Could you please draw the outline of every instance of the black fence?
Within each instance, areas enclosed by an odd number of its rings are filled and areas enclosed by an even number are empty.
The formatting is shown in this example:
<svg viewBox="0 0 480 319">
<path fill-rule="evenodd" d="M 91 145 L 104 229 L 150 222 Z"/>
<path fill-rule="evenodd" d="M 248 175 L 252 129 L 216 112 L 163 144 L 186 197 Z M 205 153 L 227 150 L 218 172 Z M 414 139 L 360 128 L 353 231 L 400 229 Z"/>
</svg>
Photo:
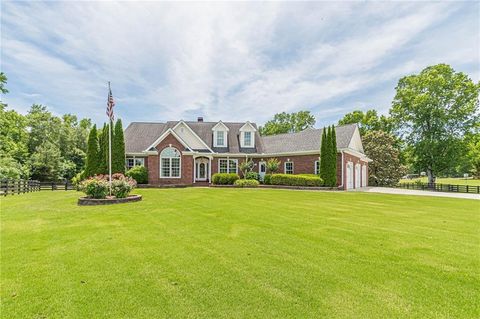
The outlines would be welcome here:
<svg viewBox="0 0 480 319">
<path fill-rule="evenodd" d="M 468 185 L 454 185 L 450 184 L 430 183 L 425 183 L 415 182 L 413 183 L 400 183 L 395 187 L 400 188 L 418 190 L 436 191 L 443 192 L 471 193 L 480 194 L 480 186 Z"/>
<path fill-rule="evenodd" d="M 73 190 L 75 189 L 74 185 L 69 182 L 42 182 L 35 180 L 0 180 L 0 195 L 6 196 L 9 195 L 21 194 L 43 190 L 52 190 L 50 191 L 59 190 Z"/>
</svg>

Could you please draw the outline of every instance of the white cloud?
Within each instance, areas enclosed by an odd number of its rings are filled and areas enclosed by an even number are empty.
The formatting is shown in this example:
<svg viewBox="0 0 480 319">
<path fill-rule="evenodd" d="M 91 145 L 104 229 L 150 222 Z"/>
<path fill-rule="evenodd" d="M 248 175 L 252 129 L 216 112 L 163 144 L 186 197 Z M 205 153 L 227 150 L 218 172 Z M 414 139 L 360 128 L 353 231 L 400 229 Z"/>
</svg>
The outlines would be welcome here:
<svg viewBox="0 0 480 319">
<path fill-rule="evenodd" d="M 352 110 L 355 105 L 378 104 L 368 98 L 381 96 L 382 104 L 386 93 L 368 92 L 367 88 L 391 92 L 392 88 L 381 85 L 439 61 L 473 65 L 472 75 L 478 77 L 478 29 L 471 26 L 473 19 L 460 19 L 456 28 L 442 30 L 440 35 L 449 36 L 456 45 L 446 45 L 440 36 L 417 42 L 427 34 L 432 34 L 465 8 L 454 3 L 264 3 L 203 3 L 107 2 L 21 3 L 5 2 L 2 14 L 2 67 L 9 76 L 10 94 L 3 99 L 19 110 L 34 102 L 47 104 L 58 113 L 71 112 L 103 121 L 107 81 L 112 80 L 118 114 L 128 120 L 168 120 L 202 115 L 208 120 L 253 120 L 261 122 L 279 111 L 292 111 L 304 108 L 315 109 L 317 117 L 335 116 Z M 365 97 L 348 105 L 331 105 L 337 99 L 345 99 L 358 92 L 365 92 Z"/>
</svg>

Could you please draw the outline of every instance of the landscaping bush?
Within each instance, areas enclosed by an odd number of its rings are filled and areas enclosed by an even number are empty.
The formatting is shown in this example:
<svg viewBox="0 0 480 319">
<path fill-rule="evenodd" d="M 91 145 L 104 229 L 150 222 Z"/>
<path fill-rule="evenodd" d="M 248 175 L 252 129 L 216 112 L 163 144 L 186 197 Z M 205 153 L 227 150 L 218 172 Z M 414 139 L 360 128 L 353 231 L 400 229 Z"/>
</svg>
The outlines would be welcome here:
<svg viewBox="0 0 480 319">
<path fill-rule="evenodd" d="M 259 178 L 259 174 L 257 172 L 249 171 L 251 172 L 247 172 L 245 176 L 245 179 L 250 180 L 257 180 L 258 182 Z"/>
<path fill-rule="evenodd" d="M 260 183 L 257 180 L 253 179 L 239 179 L 235 181 L 234 185 L 237 187 L 258 187 Z"/>
<path fill-rule="evenodd" d="M 80 183 L 80 190 L 84 192 L 88 197 L 98 199 L 104 199 L 109 193 L 109 175 L 96 175 L 92 177 L 85 180 Z M 127 197 L 131 190 L 136 187 L 136 181 L 129 177 L 124 176 L 123 174 L 118 173 L 112 175 L 112 195 L 118 198 L 123 198 Z"/>
<path fill-rule="evenodd" d="M 123 176 L 122 174 L 114 174 L 112 177 L 112 195 L 116 197 L 117 198 L 126 198 L 131 191 L 132 190 L 136 187 L 137 182 L 132 178 L 127 176 Z"/>
<path fill-rule="evenodd" d="M 212 183 L 216 185 L 233 185 L 237 179 L 238 180 L 240 178 L 238 174 L 232 173 L 217 173 L 212 176 Z"/>
<path fill-rule="evenodd" d="M 299 186 L 318 187 L 323 185 L 323 181 L 320 177 L 316 176 L 295 175 L 289 174 L 272 174 L 269 182 L 273 185 Z"/>
<path fill-rule="evenodd" d="M 127 171 L 125 175 L 132 178 L 139 184 L 147 184 L 148 182 L 148 173 L 147 169 L 143 166 L 134 166 L 134 167 Z"/>
<path fill-rule="evenodd" d="M 80 190 L 84 192 L 88 197 L 98 199 L 104 199 L 109 192 L 109 184 L 107 180 L 101 175 L 97 176 L 94 176 L 85 180 L 80 183 Z"/>
<path fill-rule="evenodd" d="M 271 180 L 272 174 L 265 174 L 263 182 L 266 185 L 271 185 Z"/>
</svg>

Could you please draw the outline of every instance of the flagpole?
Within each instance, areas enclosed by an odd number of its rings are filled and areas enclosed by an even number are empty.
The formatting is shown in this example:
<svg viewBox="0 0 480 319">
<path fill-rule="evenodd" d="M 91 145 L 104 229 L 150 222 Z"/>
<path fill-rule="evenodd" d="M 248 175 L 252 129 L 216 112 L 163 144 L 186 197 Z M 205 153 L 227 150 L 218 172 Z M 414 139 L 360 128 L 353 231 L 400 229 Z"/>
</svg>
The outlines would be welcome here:
<svg viewBox="0 0 480 319">
<path fill-rule="evenodd" d="M 111 137 L 112 121 L 110 116 L 109 119 L 109 158 L 109 191 L 110 197 L 112 194 L 111 187 L 112 181 L 111 156 Z M 108 83 L 109 88 L 109 92 L 111 92 L 110 85 L 110 80 Z"/>
</svg>

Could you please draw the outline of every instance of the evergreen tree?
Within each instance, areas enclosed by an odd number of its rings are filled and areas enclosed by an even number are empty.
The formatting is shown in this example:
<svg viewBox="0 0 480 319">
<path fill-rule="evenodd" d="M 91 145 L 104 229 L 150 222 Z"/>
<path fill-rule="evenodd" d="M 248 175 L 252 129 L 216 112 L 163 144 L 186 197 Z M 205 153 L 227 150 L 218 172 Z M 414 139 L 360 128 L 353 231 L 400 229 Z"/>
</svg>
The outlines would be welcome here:
<svg viewBox="0 0 480 319">
<path fill-rule="evenodd" d="M 99 168 L 98 173 L 101 174 L 108 174 L 108 125 L 104 123 L 102 131 L 98 133 L 99 147 Z"/>
<path fill-rule="evenodd" d="M 112 173 L 120 173 L 125 174 L 125 147 L 124 136 L 123 132 L 122 123 L 120 119 L 118 119 L 115 124 L 114 128 L 114 132 L 112 140 Z"/>
<path fill-rule="evenodd" d="M 88 142 L 86 158 L 85 172 L 85 176 L 88 177 L 95 175 L 98 171 L 99 159 L 99 149 L 97 132 L 96 125 L 94 125 L 91 130 L 88 138 Z"/>
<path fill-rule="evenodd" d="M 331 170 L 332 178 L 332 187 L 335 187 L 337 184 L 337 156 L 336 137 L 335 126 L 332 125 L 331 142 L 331 146 L 332 166 Z"/>
<path fill-rule="evenodd" d="M 332 181 L 330 180 L 332 179 L 331 172 L 333 165 L 332 167 L 331 144 L 331 138 L 332 136 L 331 132 L 331 128 L 330 126 L 327 128 L 325 144 L 326 142 L 325 151 L 325 161 L 326 159 L 325 167 L 325 178 L 324 183 L 325 181 L 325 186 L 331 186 Z"/>
<path fill-rule="evenodd" d="M 326 164 L 326 144 L 327 146 L 326 139 L 326 128 L 324 127 L 322 131 L 321 147 L 320 154 L 320 176 L 325 182 Z"/>
</svg>

